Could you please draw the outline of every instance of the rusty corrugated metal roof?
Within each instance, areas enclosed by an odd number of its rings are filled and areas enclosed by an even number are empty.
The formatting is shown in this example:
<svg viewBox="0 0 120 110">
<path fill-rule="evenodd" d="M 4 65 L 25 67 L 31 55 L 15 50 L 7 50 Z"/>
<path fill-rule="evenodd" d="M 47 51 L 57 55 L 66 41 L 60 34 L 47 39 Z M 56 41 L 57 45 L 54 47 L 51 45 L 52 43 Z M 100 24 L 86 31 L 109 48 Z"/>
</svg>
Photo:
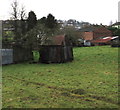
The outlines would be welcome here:
<svg viewBox="0 0 120 110">
<path fill-rule="evenodd" d="M 106 37 L 104 38 L 91 41 L 93 43 L 105 43 L 111 41 L 113 37 Z"/>
<path fill-rule="evenodd" d="M 53 36 L 54 45 L 62 45 L 65 41 L 65 35 L 58 35 L 54 37 Z"/>
</svg>

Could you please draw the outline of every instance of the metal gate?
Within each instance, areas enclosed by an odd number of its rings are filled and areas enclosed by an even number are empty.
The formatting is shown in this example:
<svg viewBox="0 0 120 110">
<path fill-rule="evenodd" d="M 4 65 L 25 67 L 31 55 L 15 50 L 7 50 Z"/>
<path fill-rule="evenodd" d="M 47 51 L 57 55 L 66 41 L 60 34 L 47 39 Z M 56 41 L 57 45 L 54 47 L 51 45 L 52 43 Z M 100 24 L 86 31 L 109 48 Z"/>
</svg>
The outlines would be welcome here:
<svg viewBox="0 0 120 110">
<path fill-rule="evenodd" d="M 13 63 L 13 49 L 0 49 L 0 50 L 2 57 L 2 64 L 9 64 Z"/>
</svg>

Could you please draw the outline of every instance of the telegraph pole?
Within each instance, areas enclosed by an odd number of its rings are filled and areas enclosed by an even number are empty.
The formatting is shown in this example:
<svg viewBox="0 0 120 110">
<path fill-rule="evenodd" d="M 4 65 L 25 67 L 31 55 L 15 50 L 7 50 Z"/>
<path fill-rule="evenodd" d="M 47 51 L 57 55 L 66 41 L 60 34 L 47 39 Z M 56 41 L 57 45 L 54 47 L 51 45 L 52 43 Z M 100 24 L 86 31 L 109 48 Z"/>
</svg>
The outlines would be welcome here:
<svg viewBox="0 0 120 110">
<path fill-rule="evenodd" d="M 120 22 L 120 0 L 118 3 L 118 22 Z"/>
<path fill-rule="evenodd" d="M 0 49 L 2 49 L 2 41 L 3 29 L 3 24 L 2 26 L 3 23 L 2 22 L 4 21 L 0 20 Z"/>
<path fill-rule="evenodd" d="M 2 20 L 0 20 L 0 109 L 2 109 L 2 38 L 3 32 L 3 28 L 2 23 L 3 25 Z"/>
</svg>

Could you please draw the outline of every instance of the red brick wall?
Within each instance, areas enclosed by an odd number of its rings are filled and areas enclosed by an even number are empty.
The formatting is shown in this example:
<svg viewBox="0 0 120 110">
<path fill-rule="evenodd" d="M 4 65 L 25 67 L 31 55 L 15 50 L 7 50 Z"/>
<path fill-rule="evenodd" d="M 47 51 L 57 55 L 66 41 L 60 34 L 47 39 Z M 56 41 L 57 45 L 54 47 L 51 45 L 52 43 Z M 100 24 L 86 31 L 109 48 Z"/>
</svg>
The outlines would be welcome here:
<svg viewBox="0 0 120 110">
<path fill-rule="evenodd" d="M 106 28 L 104 27 L 99 27 L 101 28 L 97 28 L 92 32 L 83 32 L 83 38 L 86 40 L 91 40 L 96 38 L 103 37 L 112 36 L 112 32 Z"/>
<path fill-rule="evenodd" d="M 92 40 L 93 38 L 93 32 L 84 32 L 83 37 L 85 40 Z"/>
</svg>

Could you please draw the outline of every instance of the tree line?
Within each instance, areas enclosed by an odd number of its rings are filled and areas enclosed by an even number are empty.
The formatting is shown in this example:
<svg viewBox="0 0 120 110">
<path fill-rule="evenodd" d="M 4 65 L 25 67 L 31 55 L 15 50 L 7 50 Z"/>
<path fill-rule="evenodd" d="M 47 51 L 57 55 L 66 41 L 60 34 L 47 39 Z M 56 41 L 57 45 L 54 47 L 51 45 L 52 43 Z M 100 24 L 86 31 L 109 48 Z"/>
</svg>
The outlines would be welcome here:
<svg viewBox="0 0 120 110">
<path fill-rule="evenodd" d="M 56 35 L 61 34 L 67 34 L 73 45 L 74 47 L 77 43 L 77 39 L 81 37 L 82 39 L 82 35 L 78 34 L 78 30 L 76 29 L 74 25 L 72 26 L 67 25 L 63 27 L 60 25 L 52 14 L 48 14 L 47 17 L 43 17 L 39 19 L 37 19 L 37 17 L 34 11 L 30 11 L 26 16 L 25 8 L 23 5 L 19 10 L 19 6 L 17 0 L 14 0 L 12 4 L 11 3 L 12 11 L 11 13 L 12 19 L 11 25 L 14 27 L 14 36 L 12 40 L 15 44 L 23 45 L 27 48 L 32 48 L 30 49 L 38 48 L 39 45 L 47 45 L 52 44 L 52 42 L 51 38 Z M 109 27 L 109 31 L 110 30 L 112 31 L 114 35 L 120 35 L 120 31 L 114 28 Z M 68 20 L 68 24 L 69 23 L 73 22 L 73 24 L 79 24 L 79 22 L 71 20 Z M 91 24 L 89 23 L 86 25 L 90 26 Z"/>
<path fill-rule="evenodd" d="M 65 34 L 69 35 L 69 37 L 72 43 L 75 44 L 77 37 L 76 30 L 74 26 L 66 26 L 61 28 L 61 26 L 52 14 L 49 13 L 47 16 L 48 17 L 43 17 L 39 19 L 37 19 L 37 17 L 34 11 L 30 11 L 27 16 L 25 11 L 25 7 L 23 5 L 19 10 L 19 6 L 17 0 L 14 0 L 11 5 L 12 9 L 11 16 L 12 20 L 11 25 L 13 26 L 14 30 L 14 36 L 12 40 L 12 42 L 13 42 L 18 45 L 23 45 L 27 48 L 32 48 L 30 49 L 38 48 L 39 45 L 47 45 L 52 44 L 52 40 L 51 40 L 53 36 L 61 34 Z"/>
<path fill-rule="evenodd" d="M 23 45 L 28 48 L 34 49 L 32 48 L 38 47 L 38 45 L 41 45 L 46 44 L 50 42 L 50 37 L 54 36 L 58 31 L 60 26 L 59 25 L 57 22 L 57 21 L 53 15 L 52 14 L 48 14 L 47 17 L 42 17 L 41 19 L 37 19 L 37 17 L 34 11 L 31 11 L 28 13 L 28 17 L 25 16 L 27 16 L 25 11 L 25 7 L 23 5 L 20 10 L 18 4 L 17 0 L 14 0 L 12 4 L 11 3 L 12 9 L 11 16 L 12 20 L 11 25 L 12 25 L 14 29 L 13 33 L 14 31 L 14 36 L 12 42 L 13 42 L 18 45 L 18 44 Z"/>
</svg>

